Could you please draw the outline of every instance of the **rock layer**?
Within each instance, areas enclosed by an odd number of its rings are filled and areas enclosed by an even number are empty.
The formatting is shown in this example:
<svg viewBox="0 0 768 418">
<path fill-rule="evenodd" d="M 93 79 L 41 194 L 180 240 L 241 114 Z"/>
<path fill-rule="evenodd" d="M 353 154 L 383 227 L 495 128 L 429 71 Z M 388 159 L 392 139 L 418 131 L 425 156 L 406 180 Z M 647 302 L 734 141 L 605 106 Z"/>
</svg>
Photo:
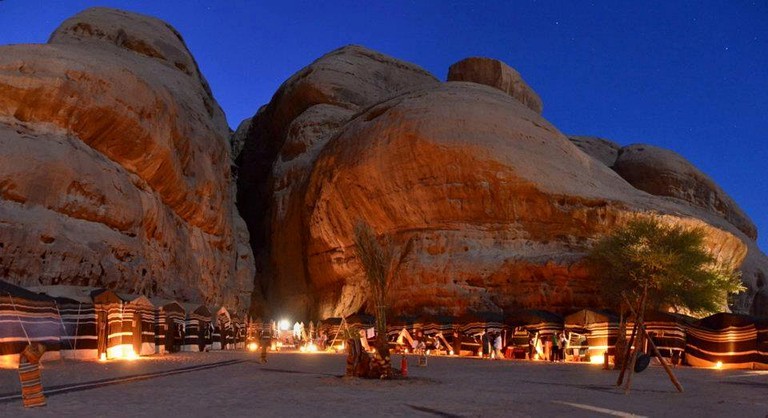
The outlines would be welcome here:
<svg viewBox="0 0 768 418">
<path fill-rule="evenodd" d="M 153 18 L 110 9 L 96 8 L 87 10 L 64 22 L 52 35 L 48 44 L 0 47 L 0 248 L 0 274 L 22 285 L 51 284 L 101 285 L 126 291 L 247 308 L 253 274 L 253 261 L 241 220 L 235 212 L 230 181 L 229 130 L 223 114 L 179 34 L 165 23 Z"/>
</svg>

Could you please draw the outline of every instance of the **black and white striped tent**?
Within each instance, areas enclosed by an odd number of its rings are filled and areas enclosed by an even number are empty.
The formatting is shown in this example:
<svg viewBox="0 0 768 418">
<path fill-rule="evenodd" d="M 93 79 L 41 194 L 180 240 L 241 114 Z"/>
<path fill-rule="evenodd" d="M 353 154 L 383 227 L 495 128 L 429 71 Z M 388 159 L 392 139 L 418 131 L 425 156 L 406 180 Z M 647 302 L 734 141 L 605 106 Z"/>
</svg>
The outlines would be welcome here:
<svg viewBox="0 0 768 418">
<path fill-rule="evenodd" d="M 505 328 L 503 314 L 495 312 L 470 312 L 459 317 L 456 321 L 460 324 L 460 329 L 465 335 L 472 336 L 476 336 L 485 332 L 502 332 Z"/>
<path fill-rule="evenodd" d="M 232 323 L 230 314 L 226 307 L 222 306 L 216 310 L 216 314 L 212 319 L 213 326 L 212 345 L 212 350 L 221 350 L 231 348 L 227 346 L 228 335 L 232 332 Z"/>
<path fill-rule="evenodd" d="M 758 333 L 754 318 L 749 316 L 727 313 L 718 313 L 702 319 L 687 327 L 685 358 L 687 364 L 698 367 L 714 367 L 720 362 L 723 368 L 752 368 L 761 360 L 758 351 Z"/>
<path fill-rule="evenodd" d="M 155 331 L 155 351 L 159 353 L 167 353 L 181 351 L 184 343 L 182 336 L 184 335 L 186 311 L 184 307 L 179 303 L 175 301 L 157 298 L 154 298 L 150 300 L 156 308 Z"/>
<path fill-rule="evenodd" d="M 669 357 L 682 358 L 686 345 L 686 329 L 687 325 L 692 323 L 695 319 L 684 315 L 672 313 L 655 311 L 647 311 L 644 315 L 644 321 L 646 328 L 654 343 L 659 350 L 661 355 L 665 357 Z M 631 333 L 634 323 L 630 321 L 627 325 L 627 333 Z"/>
<path fill-rule="evenodd" d="M 183 351 L 204 351 L 210 348 L 212 343 L 211 338 L 211 312 L 205 305 L 190 303 L 181 304 L 186 311 L 185 326 L 186 331 L 185 336 Z"/>
<path fill-rule="evenodd" d="M 614 351 L 619 328 L 619 319 L 617 315 L 607 311 L 603 311 L 587 309 L 584 309 L 564 317 L 564 328 L 570 335 L 568 347 L 571 351 L 576 350 L 580 350 L 591 358 L 594 357 L 601 359 L 606 351 L 612 355 Z M 586 337 L 585 340 L 579 337 Z"/>
<path fill-rule="evenodd" d="M 119 294 L 124 302 L 123 329 L 124 333 L 128 330 L 129 334 L 124 334 L 123 344 L 126 343 L 126 337 L 130 340 L 130 344 L 133 350 L 136 355 L 150 355 L 155 353 L 155 332 L 156 308 L 146 296 L 125 294 Z"/>
<path fill-rule="evenodd" d="M 4 281 L 0 281 L 0 367 L 17 367 L 19 355 L 30 342 L 38 342 L 44 344 L 46 348 L 45 359 L 53 359 L 58 358 L 60 354 L 61 329 L 60 319 L 55 302 L 51 297 L 38 294 Z"/>
<path fill-rule="evenodd" d="M 61 329 L 61 356 L 64 358 L 80 360 L 93 360 L 98 358 L 97 314 L 90 294 L 96 288 L 83 286 L 56 285 L 38 286 L 28 288 L 32 291 L 53 297 L 60 317 Z"/>
</svg>

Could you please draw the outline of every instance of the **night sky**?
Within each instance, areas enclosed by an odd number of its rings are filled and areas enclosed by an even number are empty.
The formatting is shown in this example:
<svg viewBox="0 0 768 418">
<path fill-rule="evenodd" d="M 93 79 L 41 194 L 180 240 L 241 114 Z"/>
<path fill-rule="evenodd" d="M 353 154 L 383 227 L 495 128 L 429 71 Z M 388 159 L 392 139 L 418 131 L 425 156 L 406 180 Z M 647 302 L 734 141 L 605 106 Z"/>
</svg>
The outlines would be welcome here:
<svg viewBox="0 0 768 418">
<path fill-rule="evenodd" d="M 358 44 L 419 65 L 444 81 L 449 65 L 468 56 L 486 56 L 500 59 L 518 70 L 544 101 L 544 117 L 566 134 L 599 136 L 622 144 L 647 143 L 676 151 L 714 179 L 742 207 L 758 226 L 760 248 L 768 251 L 768 137 L 768 1 L 500 1 L 468 2 L 430 1 L 321 1 L 289 2 L 230 0 L 225 1 L 33 0 L 0 0 L 0 44 L 43 43 L 63 20 L 87 7 L 99 5 L 119 8 L 158 17 L 172 24 L 183 36 L 234 129 L 242 119 L 252 116 L 288 77 L 323 54 L 346 44 Z"/>
</svg>

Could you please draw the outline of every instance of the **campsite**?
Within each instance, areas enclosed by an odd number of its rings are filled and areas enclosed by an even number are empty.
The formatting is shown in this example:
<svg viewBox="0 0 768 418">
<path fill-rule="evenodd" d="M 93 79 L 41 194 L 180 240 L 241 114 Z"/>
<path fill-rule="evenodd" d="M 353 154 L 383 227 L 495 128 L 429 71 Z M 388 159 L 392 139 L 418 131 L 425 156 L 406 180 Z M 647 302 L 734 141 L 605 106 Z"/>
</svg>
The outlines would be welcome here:
<svg viewBox="0 0 768 418">
<path fill-rule="evenodd" d="M 93 362 L 55 361 L 46 363 L 42 372 L 45 388 L 74 388 L 69 391 L 48 395 L 48 407 L 29 410 L 23 408 L 19 399 L 7 400 L 2 397 L 17 389 L 18 377 L 15 370 L 0 370 L 0 416 L 28 417 L 95 416 L 185 416 L 194 417 L 251 416 L 373 417 L 384 416 L 503 417 L 569 416 L 574 417 L 617 416 L 686 417 L 731 416 L 737 410 L 740 418 L 764 417 L 768 411 L 766 397 L 766 371 L 708 369 L 679 367 L 674 370 L 685 384 L 686 392 L 677 394 L 660 367 L 653 365 L 635 378 L 633 392 L 628 396 L 614 386 L 616 373 L 588 363 L 557 363 L 516 360 L 492 361 L 475 358 L 431 357 L 427 367 L 417 367 L 415 356 L 408 355 L 410 377 L 406 380 L 379 381 L 343 377 L 344 358 L 342 354 L 286 352 L 270 353 L 268 364 L 259 364 L 256 353 L 244 351 L 217 351 L 208 353 L 184 352 L 146 357 L 135 361 Z M 76 389 L 77 384 L 174 370 L 182 372 L 90 388 Z M 395 355 L 395 363 L 400 364 L 400 355 Z"/>
</svg>

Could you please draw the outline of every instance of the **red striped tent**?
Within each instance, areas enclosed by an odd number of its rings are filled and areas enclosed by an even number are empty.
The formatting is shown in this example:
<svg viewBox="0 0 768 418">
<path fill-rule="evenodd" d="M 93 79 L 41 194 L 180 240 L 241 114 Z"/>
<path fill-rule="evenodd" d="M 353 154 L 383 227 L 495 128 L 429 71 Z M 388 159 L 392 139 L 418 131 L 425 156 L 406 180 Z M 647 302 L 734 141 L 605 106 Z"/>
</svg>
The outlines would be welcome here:
<svg viewBox="0 0 768 418">
<path fill-rule="evenodd" d="M 0 280 L 0 367 L 17 367 L 20 353 L 32 342 L 42 343 L 46 349 L 44 359 L 58 358 L 60 354 L 61 330 L 60 318 L 53 298 L 35 293 L 7 282 Z"/>
<path fill-rule="evenodd" d="M 700 367 L 715 367 L 719 361 L 723 368 L 752 368 L 761 360 L 758 350 L 758 331 L 753 317 L 728 313 L 718 313 L 702 319 L 692 324 L 687 327 L 686 340 L 685 360 L 688 365 Z"/>
</svg>

